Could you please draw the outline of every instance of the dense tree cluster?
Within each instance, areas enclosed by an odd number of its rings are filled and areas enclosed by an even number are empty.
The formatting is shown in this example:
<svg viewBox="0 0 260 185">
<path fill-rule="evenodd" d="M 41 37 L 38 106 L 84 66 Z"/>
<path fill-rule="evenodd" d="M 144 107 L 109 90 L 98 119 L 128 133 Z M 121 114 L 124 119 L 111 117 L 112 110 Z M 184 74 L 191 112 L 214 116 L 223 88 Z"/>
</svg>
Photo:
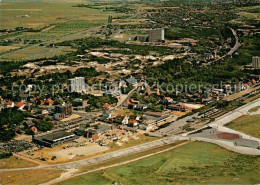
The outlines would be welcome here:
<svg viewBox="0 0 260 185">
<path fill-rule="evenodd" d="M 53 128 L 53 124 L 51 122 L 43 120 L 39 120 L 41 121 L 36 122 L 35 126 L 37 127 L 39 131 L 45 132 L 51 130 Z"/>
<path fill-rule="evenodd" d="M 16 128 L 21 124 L 24 119 L 23 113 L 21 111 L 14 109 L 16 108 L 10 109 L 11 108 L 7 109 L 3 109 L 0 113 L 0 141 L 7 141 L 11 139 L 15 136 L 16 132 Z"/>
</svg>

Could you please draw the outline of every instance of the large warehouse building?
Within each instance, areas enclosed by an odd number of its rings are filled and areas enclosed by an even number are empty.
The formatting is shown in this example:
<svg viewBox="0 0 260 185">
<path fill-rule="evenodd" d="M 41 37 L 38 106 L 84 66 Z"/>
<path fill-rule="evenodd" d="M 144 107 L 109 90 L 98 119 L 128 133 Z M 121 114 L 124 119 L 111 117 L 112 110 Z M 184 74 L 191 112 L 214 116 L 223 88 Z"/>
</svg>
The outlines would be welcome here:
<svg viewBox="0 0 260 185">
<path fill-rule="evenodd" d="M 38 144 L 41 145 L 48 147 L 52 147 L 63 144 L 67 142 L 72 141 L 78 138 L 74 133 L 62 131 L 58 131 L 48 134 L 36 137 L 33 137 L 33 142 Z"/>
</svg>

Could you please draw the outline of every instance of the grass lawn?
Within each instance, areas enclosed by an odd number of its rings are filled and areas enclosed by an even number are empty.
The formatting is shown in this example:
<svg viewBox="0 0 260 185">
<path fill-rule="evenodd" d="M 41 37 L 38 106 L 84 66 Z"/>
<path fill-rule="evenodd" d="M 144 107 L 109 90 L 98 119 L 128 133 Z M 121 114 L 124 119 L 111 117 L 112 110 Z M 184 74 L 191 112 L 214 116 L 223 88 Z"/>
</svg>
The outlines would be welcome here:
<svg viewBox="0 0 260 185">
<path fill-rule="evenodd" d="M 50 181 L 51 180 L 59 177 L 62 171 L 61 170 L 45 169 L 41 169 L 37 170 L 28 170 L 20 171 L 8 172 L 0 173 L 0 183 L 5 185 L 10 184 L 14 185 L 15 184 L 28 184 L 26 185 L 33 184 L 38 184 Z"/>
<path fill-rule="evenodd" d="M 1 159 L 0 162 L 0 169 L 16 168 L 29 167 L 38 166 L 37 164 L 26 160 L 24 160 L 14 156 L 10 156 L 12 157 Z"/>
<path fill-rule="evenodd" d="M 112 184 L 116 182 L 119 184 L 151 184 L 184 183 L 219 183 L 246 184 L 260 183 L 259 177 L 260 173 L 260 157 L 245 156 L 228 151 L 216 145 L 202 142 L 192 142 L 167 152 L 150 157 L 141 160 L 117 167 L 73 178 L 61 183 L 62 184 Z"/>
<path fill-rule="evenodd" d="M 244 133 L 255 137 L 260 138 L 260 116 L 259 114 L 257 115 L 245 115 L 238 118 L 227 124 L 226 126 L 230 128 Z"/>
</svg>

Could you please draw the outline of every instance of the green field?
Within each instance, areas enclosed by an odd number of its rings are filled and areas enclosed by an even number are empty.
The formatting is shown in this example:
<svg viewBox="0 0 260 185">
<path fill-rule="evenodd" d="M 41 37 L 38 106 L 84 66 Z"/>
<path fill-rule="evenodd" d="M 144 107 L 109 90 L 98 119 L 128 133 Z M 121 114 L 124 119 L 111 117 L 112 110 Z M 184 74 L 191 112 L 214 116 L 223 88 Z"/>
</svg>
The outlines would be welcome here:
<svg viewBox="0 0 260 185">
<path fill-rule="evenodd" d="M 89 20 L 89 21 L 102 19 L 102 10 L 85 8 L 71 7 L 74 5 L 81 2 L 79 1 L 30 1 L 10 1 L 8 2 L 0 2 L 0 7 L 1 14 L 0 18 L 1 24 L 1 29 L 12 29 L 16 27 L 26 27 L 35 28 L 47 26 L 51 24 L 56 24 L 70 21 L 71 20 L 79 18 Z M 29 17 L 24 17 L 26 15 Z M 107 19 L 107 16 L 104 18 Z"/>
<path fill-rule="evenodd" d="M 245 115 L 238 118 L 226 125 L 226 126 L 230 128 L 244 133 L 255 137 L 260 138 L 260 116 L 259 114 L 257 115 Z"/>
<path fill-rule="evenodd" d="M 180 183 L 195 183 L 244 184 L 260 183 L 259 177 L 260 173 L 260 157 L 250 157 L 230 152 L 218 146 L 212 144 L 200 142 L 193 142 L 167 152 L 160 154 L 125 165 L 93 173 L 70 179 L 60 184 L 113 184 L 116 182 L 119 184 L 165 184 L 169 183 L 173 184 Z"/>
<path fill-rule="evenodd" d="M 6 2 L 0 1 L 0 29 L 13 30 L 9 33 L 0 34 L 0 43 L 8 42 L 8 45 L 2 45 L 0 53 L 2 54 L 1 57 L 2 60 L 17 60 L 26 59 L 24 60 L 46 57 L 50 57 L 67 53 L 59 50 L 59 49 L 46 48 L 42 49 L 38 45 L 43 42 L 46 47 L 51 43 L 87 37 L 92 33 L 92 31 L 100 28 L 100 26 L 107 25 L 108 15 L 118 16 L 125 15 L 122 13 L 111 11 L 104 11 L 103 8 L 97 9 L 82 7 L 73 7 L 76 5 L 82 3 L 87 4 L 91 3 L 89 2 L 79 0 L 73 1 L 60 0 L 58 1 L 47 1 L 43 0 L 35 1 L 20 1 L 13 0 Z M 9 51 L 16 48 L 26 48 L 24 49 L 18 49 L 15 52 Z M 10 42 L 10 40 L 16 40 L 16 42 Z M 33 56 L 28 56 L 32 52 Z M 30 42 L 34 43 L 36 44 L 31 44 Z"/>
</svg>

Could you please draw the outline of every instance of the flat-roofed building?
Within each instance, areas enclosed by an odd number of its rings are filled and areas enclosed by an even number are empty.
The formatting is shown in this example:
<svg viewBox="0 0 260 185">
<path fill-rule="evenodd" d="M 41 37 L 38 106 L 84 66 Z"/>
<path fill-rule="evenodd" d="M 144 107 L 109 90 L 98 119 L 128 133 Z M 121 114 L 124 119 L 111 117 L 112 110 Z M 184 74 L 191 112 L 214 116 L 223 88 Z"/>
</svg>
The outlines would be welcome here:
<svg viewBox="0 0 260 185">
<path fill-rule="evenodd" d="M 149 42 L 160 42 L 165 40 L 164 35 L 165 35 L 164 33 L 164 29 L 160 28 L 159 29 L 155 29 L 149 30 L 149 39 L 148 37 Z"/>
<path fill-rule="evenodd" d="M 69 79 L 69 86 L 70 92 L 76 92 L 80 93 L 85 91 L 86 89 L 85 78 L 83 77 L 74 77 L 76 78 Z"/>
<path fill-rule="evenodd" d="M 33 137 L 33 142 L 38 144 L 41 145 L 48 147 L 52 147 L 63 144 L 67 142 L 72 141 L 78 138 L 74 133 L 62 131 L 58 131 L 44 135 L 36 137 Z"/>
</svg>

